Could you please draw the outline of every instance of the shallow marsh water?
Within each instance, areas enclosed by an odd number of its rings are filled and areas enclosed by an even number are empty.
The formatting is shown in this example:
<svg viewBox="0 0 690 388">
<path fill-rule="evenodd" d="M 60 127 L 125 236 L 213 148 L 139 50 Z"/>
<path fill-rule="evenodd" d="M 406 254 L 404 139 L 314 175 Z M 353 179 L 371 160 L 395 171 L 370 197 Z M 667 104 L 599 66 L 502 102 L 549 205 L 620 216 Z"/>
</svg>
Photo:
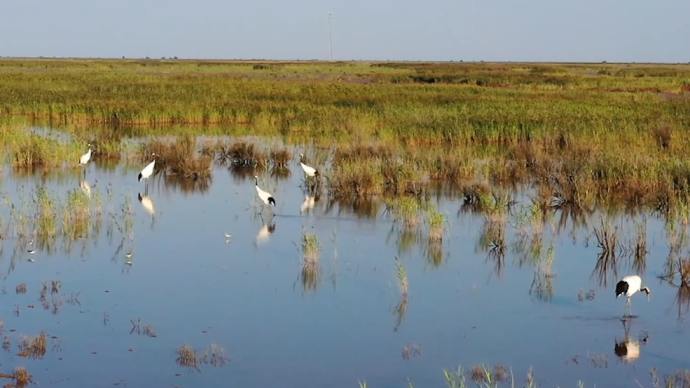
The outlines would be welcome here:
<svg viewBox="0 0 690 388">
<path fill-rule="evenodd" d="M 261 172 L 259 186 L 273 193 L 277 202 L 273 219 L 267 210 L 260 219 L 252 175 L 240 176 L 225 168 L 215 167 L 210 185 L 194 191 L 156 176 L 149 184 L 148 193 L 156 211 L 153 217 L 136 198 L 146 185 L 137 181 L 138 168 L 102 168 L 90 163 L 85 180 L 103 195 L 103 209 L 107 208 L 106 186 L 114 190 L 113 210 L 117 218 L 127 195 L 134 209 L 133 242 L 109 226 L 49 255 L 40 246 L 32 256 L 12 235 L 4 239 L 0 267 L 4 292 L 0 297 L 0 316 L 4 322 L 4 334 L 12 339 L 11 351 L 0 351 L 0 372 L 12 373 L 12 368 L 23 364 L 41 385 L 76 387 L 124 385 L 131 387 L 166 386 L 189 387 L 233 385 L 303 387 L 355 387 L 363 380 L 371 387 L 404 387 L 410 381 L 417 387 L 444 386 L 443 370 L 480 363 L 511 367 L 519 387 L 530 367 L 542 386 L 576 387 L 579 380 L 600 386 L 633 386 L 636 379 L 648 385 L 651 367 L 667 374 L 689 366 L 687 310 L 676 302 L 676 289 L 655 278 L 662 273 L 668 247 L 662 220 L 649 215 L 647 227 L 648 252 L 644 279 L 652 291 L 650 303 L 641 294 L 633 297 L 629 337 L 647 336 L 636 361 L 624 364 L 614 352 L 616 341 L 624 339 L 623 315 L 625 300 L 613 298 L 616 279 L 632 272 L 630 259 L 618 259 L 617 274 L 607 273 L 603 285 L 596 267 L 599 249 L 589 227 L 578 229 L 569 224 L 557 234 L 545 226 L 544 252 L 553 241 L 553 262 L 548 272 L 513 250 L 517 234 L 508 224 L 506 255 L 501 265 L 478 244 L 485 216 L 459 211 L 462 201 L 441 196 L 432 198 L 449 219 L 440 264 L 428 259 L 425 239 L 410 245 L 378 202 L 374 207 L 376 217 L 366 217 L 346 205 L 329 207 L 326 194 L 302 213 L 305 197 L 300 187 L 301 171 L 295 157 L 290 178 L 279 181 Z M 53 175 L 18 175 L 7 168 L 0 187 L 15 204 L 42 182 L 53 194 L 63 197 L 68 190 L 80 188 L 81 175 L 79 168 Z M 321 269 L 315 290 L 301 282 L 299 245 L 303 229 L 319 236 Z M 201 364 L 197 370 L 176 365 L 176 349 L 186 343 L 200 351 L 214 343 L 225 349 L 230 361 L 221 366 Z M 51 337 L 45 357 L 35 360 L 17 355 L 20 335 L 37 336 L 42 330 Z M 60 279 L 63 303 L 57 311 L 42 308 L 39 298 L 43 280 Z M 396 315 L 399 293 L 395 275 L 395 256 L 405 265 L 410 286 L 404 317 Z M 131 321 L 138 319 L 155 330 L 155 338 L 133 332 Z M 633 231 L 632 223 L 625 216 L 613 222 Z M 515 193 L 518 207 L 530 203 L 522 193 Z M 594 298 L 579 300 L 579 292 L 594 290 Z M 25 282 L 28 292 L 17 294 L 14 287 Z M 70 296 L 78 293 L 78 303 L 67 303 Z M 411 357 L 402 357 L 407 344 Z M 9 210 L 4 205 L 3 216 L 8 219 Z M 228 243 L 223 233 L 234 235 Z M 535 279 L 545 285 L 537 290 Z M 359 209 L 372 210 L 360 202 Z"/>
</svg>

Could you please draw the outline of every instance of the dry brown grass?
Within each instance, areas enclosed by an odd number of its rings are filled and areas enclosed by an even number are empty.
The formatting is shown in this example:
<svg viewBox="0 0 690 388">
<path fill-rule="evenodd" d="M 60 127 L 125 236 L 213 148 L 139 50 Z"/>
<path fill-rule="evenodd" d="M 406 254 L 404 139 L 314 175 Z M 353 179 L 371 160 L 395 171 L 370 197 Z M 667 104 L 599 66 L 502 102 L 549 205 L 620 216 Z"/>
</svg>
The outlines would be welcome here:
<svg viewBox="0 0 690 388">
<path fill-rule="evenodd" d="M 21 351 L 21 355 L 30 357 L 31 358 L 42 358 L 46 354 L 47 350 L 47 339 L 46 334 L 42 332 L 37 336 L 33 337 L 23 336 L 22 337 L 19 343 L 19 347 Z"/>
<path fill-rule="evenodd" d="M 655 139 L 656 139 L 658 143 L 663 149 L 667 149 L 671 147 L 672 135 L 672 130 L 667 124 L 662 124 L 655 129 L 654 128 L 653 135 Z"/>
<path fill-rule="evenodd" d="M 286 168 L 292 157 L 292 154 L 290 150 L 283 148 L 278 149 L 273 149 L 270 151 L 269 158 L 272 163 L 274 167 L 282 168 Z"/>
<path fill-rule="evenodd" d="M 176 351 L 178 355 L 177 361 L 178 365 L 185 367 L 189 367 L 191 368 L 198 369 L 198 365 L 196 351 L 195 349 L 186 344 L 177 349 Z"/>
<path fill-rule="evenodd" d="M 227 152 L 228 155 L 235 165 L 261 165 L 265 167 L 269 164 L 269 159 L 263 151 L 259 150 L 257 146 L 253 143 L 249 143 L 242 140 L 232 144 Z"/>
<path fill-rule="evenodd" d="M 178 355 L 176 360 L 177 364 L 181 366 L 191 368 L 196 370 L 200 370 L 199 366 L 202 364 L 208 364 L 215 367 L 224 365 L 230 360 L 226 353 L 225 349 L 213 343 L 206 349 L 199 351 L 186 344 L 180 347 L 176 351 Z"/>
<path fill-rule="evenodd" d="M 212 171 L 211 169 L 214 158 L 210 156 L 197 152 L 196 142 L 193 136 L 183 136 L 178 138 L 173 142 L 169 142 L 161 140 L 153 140 L 143 145 L 140 151 L 140 158 L 141 162 L 147 164 L 151 162 L 151 156 L 154 152 L 156 156 L 155 171 L 164 171 L 170 175 L 177 175 L 185 178 L 200 179 L 205 179 L 210 178 Z"/>
<path fill-rule="evenodd" d="M 24 367 L 20 366 L 19 366 L 14 369 L 14 371 L 13 376 L 16 382 L 18 388 L 19 387 L 24 387 L 30 383 L 31 381 L 32 383 L 32 377 L 29 373 Z"/>
<path fill-rule="evenodd" d="M 18 284 L 15 289 L 16 294 L 23 294 L 27 292 L 27 287 L 25 283 L 20 283 L 22 284 Z"/>
</svg>

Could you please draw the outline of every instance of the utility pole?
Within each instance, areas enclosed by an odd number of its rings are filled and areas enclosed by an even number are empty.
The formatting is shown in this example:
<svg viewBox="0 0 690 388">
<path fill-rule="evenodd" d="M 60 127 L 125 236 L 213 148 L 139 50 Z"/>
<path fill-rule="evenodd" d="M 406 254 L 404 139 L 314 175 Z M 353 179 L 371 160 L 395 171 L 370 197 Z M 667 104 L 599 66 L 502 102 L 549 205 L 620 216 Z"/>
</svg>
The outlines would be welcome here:
<svg viewBox="0 0 690 388">
<path fill-rule="evenodd" d="M 330 58 L 331 63 L 333 60 L 332 38 L 332 12 L 328 12 L 329 32 L 329 40 Z"/>
</svg>

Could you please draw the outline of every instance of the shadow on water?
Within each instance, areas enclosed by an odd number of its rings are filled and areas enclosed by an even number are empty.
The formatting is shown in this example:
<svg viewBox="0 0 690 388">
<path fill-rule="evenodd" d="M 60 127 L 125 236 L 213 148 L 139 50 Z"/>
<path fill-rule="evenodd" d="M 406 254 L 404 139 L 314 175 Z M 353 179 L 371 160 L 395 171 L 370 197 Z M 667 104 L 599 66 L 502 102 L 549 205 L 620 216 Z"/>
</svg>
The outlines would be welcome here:
<svg viewBox="0 0 690 388">
<path fill-rule="evenodd" d="M 66 381 L 73 387 L 116 384 L 146 387 L 151 380 L 164 385 L 194 385 L 222 383 L 265 387 L 279 374 L 284 385 L 301 387 L 307 374 L 313 386 L 347 387 L 365 378 L 371 387 L 390 385 L 390 378 L 443 384 L 437 370 L 459 364 L 508 363 L 515 371 L 533 368 L 551 387 L 585 379 L 603 386 L 646 376 L 652 368 L 671 371 L 688 364 L 684 349 L 664 345 L 683 339 L 690 300 L 690 263 L 686 257 L 686 225 L 651 214 L 633 216 L 533 201 L 530 188 L 518 188 L 481 196 L 447 190 L 429 196 L 429 201 L 447 221 L 436 235 L 426 214 L 409 220 L 392 213 L 389 197 L 332 197 L 326 188 L 305 189 L 296 151 L 281 168 L 216 163 L 208 180 L 156 174 L 146 183 L 135 179 L 140 166 L 88 164 L 86 175 L 77 168 L 57 171 L 13 171 L 5 177 L 0 229 L 0 270 L 5 286 L 27 291 L 5 294 L 4 338 L 17 345 L 23 337 L 49 333 L 65 344 L 60 351 L 47 350 L 38 361 L 6 352 L 0 355 L 0 372 L 11 373 L 14 366 L 23 365 L 42 381 Z M 633 295 L 634 318 L 620 325 L 625 302 L 614 297 L 612 288 L 620 277 L 638 273 L 653 290 L 651 302 Z M 615 337 L 614 354 L 622 363 L 604 368 L 571 368 L 562 363 L 574 353 L 610 355 L 610 337 Z M 274 216 L 267 207 L 261 214 L 253 176 L 277 198 Z M 424 344 L 424 355 L 400 360 L 400 349 L 411 343 Z M 315 163 L 326 164 L 328 154 L 299 149 Z M 129 335 L 133 322 L 145 322 L 140 329 L 157 335 Z M 498 348 L 520 349 L 518 360 L 501 354 Z M 122 377 L 123 370 L 136 370 L 136 379 Z M 272 374 L 241 372 L 262 370 L 271 364 Z M 634 361 L 635 371 L 623 366 Z M 588 288 L 588 298 L 577 297 Z M 60 290 L 52 294 L 53 280 Z M 300 357 L 285 358 L 289 351 Z"/>
</svg>

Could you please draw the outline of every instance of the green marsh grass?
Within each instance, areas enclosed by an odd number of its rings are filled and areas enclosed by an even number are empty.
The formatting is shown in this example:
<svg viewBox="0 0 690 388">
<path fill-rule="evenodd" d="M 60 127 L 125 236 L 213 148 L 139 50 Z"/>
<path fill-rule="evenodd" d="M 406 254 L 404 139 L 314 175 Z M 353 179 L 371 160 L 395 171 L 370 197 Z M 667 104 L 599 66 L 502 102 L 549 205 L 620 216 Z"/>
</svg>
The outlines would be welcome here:
<svg viewBox="0 0 690 388">
<path fill-rule="evenodd" d="M 426 211 L 426 218 L 425 220 L 428 228 L 429 242 L 434 243 L 441 242 L 445 233 L 445 225 L 447 221 L 445 215 L 439 212 L 433 207 L 429 207 Z"/>
<path fill-rule="evenodd" d="M 664 209 L 685 201 L 690 193 L 690 164 L 685 155 L 690 139 L 681 132 L 690 125 L 690 100 L 687 85 L 689 65 L 613 64 L 454 63 L 304 62 L 235 61 L 2 59 L 0 85 L 0 143 L 12 150 L 10 158 L 14 165 L 55 167 L 65 160 L 76 161 L 87 141 L 98 140 L 96 158 L 115 158 L 125 148 L 125 137 L 136 134 L 161 135 L 166 128 L 189 135 L 216 133 L 259 136 L 280 136 L 289 144 L 310 144 L 320 147 L 336 147 L 326 180 L 329 192 L 336 196 L 371 196 L 385 193 L 423 195 L 431 183 L 462 187 L 477 180 L 491 181 L 501 185 L 535 184 L 559 206 L 582 210 L 619 200 L 630 205 Z M 281 165 L 285 157 L 265 150 L 252 150 L 250 144 L 234 143 L 223 154 L 253 165 Z M 79 145 L 40 139 L 37 135 L 17 135 L 15 129 L 23 119 L 26 127 L 42 123 L 66 128 Z M 194 165 L 179 169 L 200 175 L 207 163 L 196 157 L 182 159 Z"/>
</svg>

